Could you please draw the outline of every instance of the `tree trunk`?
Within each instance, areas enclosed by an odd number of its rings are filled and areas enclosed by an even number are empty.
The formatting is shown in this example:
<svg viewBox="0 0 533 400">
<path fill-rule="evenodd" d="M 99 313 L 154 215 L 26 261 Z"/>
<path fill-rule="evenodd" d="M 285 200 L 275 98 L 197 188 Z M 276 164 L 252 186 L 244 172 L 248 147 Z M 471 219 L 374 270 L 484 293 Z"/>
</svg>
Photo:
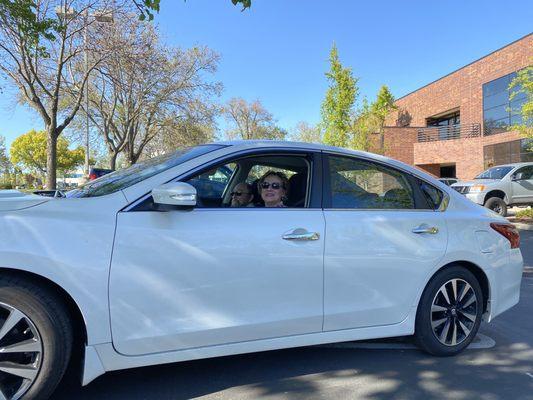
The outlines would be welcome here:
<svg viewBox="0 0 533 400">
<path fill-rule="evenodd" d="M 46 182 L 46 190 L 56 190 L 56 178 L 57 174 L 56 170 L 57 162 L 57 137 L 55 134 L 55 129 L 49 128 L 47 131 L 47 159 Z"/>
<path fill-rule="evenodd" d="M 116 163 L 118 155 L 118 152 L 112 152 L 110 155 L 110 169 L 115 170 L 116 170 Z"/>
</svg>

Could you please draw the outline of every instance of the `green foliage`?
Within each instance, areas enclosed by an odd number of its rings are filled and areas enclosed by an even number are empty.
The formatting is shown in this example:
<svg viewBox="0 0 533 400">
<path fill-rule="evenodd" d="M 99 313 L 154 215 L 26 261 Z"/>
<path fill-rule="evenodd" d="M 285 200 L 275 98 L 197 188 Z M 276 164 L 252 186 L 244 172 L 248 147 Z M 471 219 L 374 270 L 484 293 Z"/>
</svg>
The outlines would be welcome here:
<svg viewBox="0 0 533 400">
<path fill-rule="evenodd" d="M 47 18 L 43 19 L 38 19 L 36 9 L 38 4 L 33 0 L 0 0 L 0 23 L 13 25 L 17 25 L 19 31 L 30 49 L 42 56 L 48 56 L 46 49 L 38 44 L 41 37 L 50 40 L 54 40 L 55 34 L 59 31 L 60 27 L 56 20 Z"/>
<path fill-rule="evenodd" d="M 324 131 L 324 142 L 332 146 L 347 147 L 350 142 L 350 134 L 352 122 L 353 108 L 358 94 L 357 79 L 353 77 L 351 69 L 343 67 L 339 59 L 337 48 L 334 44 L 331 50 L 329 59 L 330 63 L 330 71 L 326 73 L 329 85 L 321 110 L 322 118 L 321 126 Z"/>
<path fill-rule="evenodd" d="M 12 163 L 28 170 L 34 173 L 46 174 L 47 152 L 47 135 L 45 131 L 39 131 L 31 130 L 25 134 L 21 135 L 12 143 L 10 153 Z M 80 147 L 73 150 L 69 150 L 69 143 L 67 139 L 63 137 L 59 137 L 57 143 L 57 169 L 63 173 L 76 167 L 84 162 L 85 154 L 84 149 Z"/>
<path fill-rule="evenodd" d="M 0 136 L 0 173 L 5 173 L 5 171 L 9 169 L 11 165 L 10 162 L 9 158 L 7 154 L 5 142 L 5 138 L 2 136 Z"/>
<path fill-rule="evenodd" d="M 516 213 L 516 217 L 519 218 L 529 218 L 533 219 L 533 208 L 530 207 L 530 208 L 523 210 L 520 211 Z"/>
<path fill-rule="evenodd" d="M 522 93 L 526 95 L 526 100 L 521 108 L 522 124 L 514 127 L 520 131 L 525 137 L 533 138 L 533 66 L 530 66 L 518 72 L 516 78 L 511 83 L 509 87 L 512 91 L 510 98 L 511 101 L 518 95 Z"/>
</svg>

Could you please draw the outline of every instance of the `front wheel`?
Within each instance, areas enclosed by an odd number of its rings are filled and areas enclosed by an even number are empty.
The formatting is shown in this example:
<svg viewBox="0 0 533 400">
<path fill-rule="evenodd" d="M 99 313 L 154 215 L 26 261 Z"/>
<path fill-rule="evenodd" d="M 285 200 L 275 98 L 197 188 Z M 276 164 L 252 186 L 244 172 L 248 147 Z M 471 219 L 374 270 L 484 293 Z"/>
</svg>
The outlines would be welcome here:
<svg viewBox="0 0 533 400">
<path fill-rule="evenodd" d="M 487 208 L 491 210 L 504 217 L 507 215 L 507 206 L 504 200 L 500 198 L 496 197 L 492 197 L 487 200 L 484 205 Z"/>
<path fill-rule="evenodd" d="M 417 312 L 415 327 L 415 336 L 418 344 L 425 351 L 436 356 L 449 356 L 457 354 L 466 348 L 474 338 L 479 328 L 483 311 L 483 295 L 477 278 L 468 270 L 460 266 L 451 266 L 437 273 L 428 284 L 422 295 Z"/>
<path fill-rule="evenodd" d="M 50 396 L 65 372 L 70 356 L 72 348 L 72 331 L 69 321 L 67 312 L 64 306 L 54 293 L 34 284 L 15 277 L 1 277 L 0 282 L 0 399 L 16 400 L 21 399 L 46 399 Z"/>
</svg>

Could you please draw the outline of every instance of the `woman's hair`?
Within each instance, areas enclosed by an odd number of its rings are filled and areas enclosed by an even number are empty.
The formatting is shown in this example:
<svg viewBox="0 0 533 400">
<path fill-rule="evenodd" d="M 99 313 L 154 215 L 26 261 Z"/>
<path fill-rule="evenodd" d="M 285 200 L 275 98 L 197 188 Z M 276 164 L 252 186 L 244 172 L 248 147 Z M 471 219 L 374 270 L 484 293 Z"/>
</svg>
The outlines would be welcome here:
<svg viewBox="0 0 533 400">
<path fill-rule="evenodd" d="M 262 189 L 261 185 L 268 176 L 277 176 L 282 182 L 282 187 L 285 191 L 284 201 L 285 201 L 288 195 L 289 191 L 289 183 L 288 179 L 284 173 L 272 170 L 269 170 L 259 179 L 258 184 L 258 189 L 260 194 Z"/>
</svg>

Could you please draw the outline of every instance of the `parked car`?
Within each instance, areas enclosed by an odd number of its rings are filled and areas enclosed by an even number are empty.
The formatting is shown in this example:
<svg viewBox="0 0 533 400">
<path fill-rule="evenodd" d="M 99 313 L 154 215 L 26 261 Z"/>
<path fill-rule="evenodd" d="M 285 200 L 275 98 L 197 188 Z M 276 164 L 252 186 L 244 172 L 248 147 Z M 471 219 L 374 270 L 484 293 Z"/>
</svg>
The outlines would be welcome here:
<svg viewBox="0 0 533 400">
<path fill-rule="evenodd" d="M 471 344 L 482 320 L 489 322 L 518 302 L 523 267 L 518 231 L 502 217 L 483 209 L 421 170 L 382 156 L 320 145 L 270 141 L 244 141 L 211 144 L 188 148 L 131 166 L 66 193 L 65 198 L 17 194 L 0 198 L 0 369 L 3 398 L 48 398 L 63 375 L 73 352 L 83 353 L 83 386 L 107 371 L 188 360 L 325 343 L 413 335 L 424 351 L 439 356 L 455 355 Z M 288 176 L 288 183 L 267 190 L 285 190 L 284 207 L 228 208 L 234 187 L 240 182 L 253 183 L 269 169 Z M 215 181 L 225 187 L 215 192 L 201 180 Z"/>
<path fill-rule="evenodd" d="M 459 181 L 455 178 L 439 178 L 438 180 L 442 182 L 448 186 L 450 186 Z"/>
<path fill-rule="evenodd" d="M 496 166 L 488 169 L 475 177 L 473 181 L 461 181 L 452 185 L 452 188 L 462 194 L 475 203 L 482 205 L 503 216 L 507 216 L 507 208 L 513 206 L 522 206 L 533 205 L 533 162 L 525 162 Z"/>
<path fill-rule="evenodd" d="M 99 178 L 114 171 L 113 169 L 95 168 L 91 168 L 89 174 L 89 180 L 94 180 Z"/>
</svg>

